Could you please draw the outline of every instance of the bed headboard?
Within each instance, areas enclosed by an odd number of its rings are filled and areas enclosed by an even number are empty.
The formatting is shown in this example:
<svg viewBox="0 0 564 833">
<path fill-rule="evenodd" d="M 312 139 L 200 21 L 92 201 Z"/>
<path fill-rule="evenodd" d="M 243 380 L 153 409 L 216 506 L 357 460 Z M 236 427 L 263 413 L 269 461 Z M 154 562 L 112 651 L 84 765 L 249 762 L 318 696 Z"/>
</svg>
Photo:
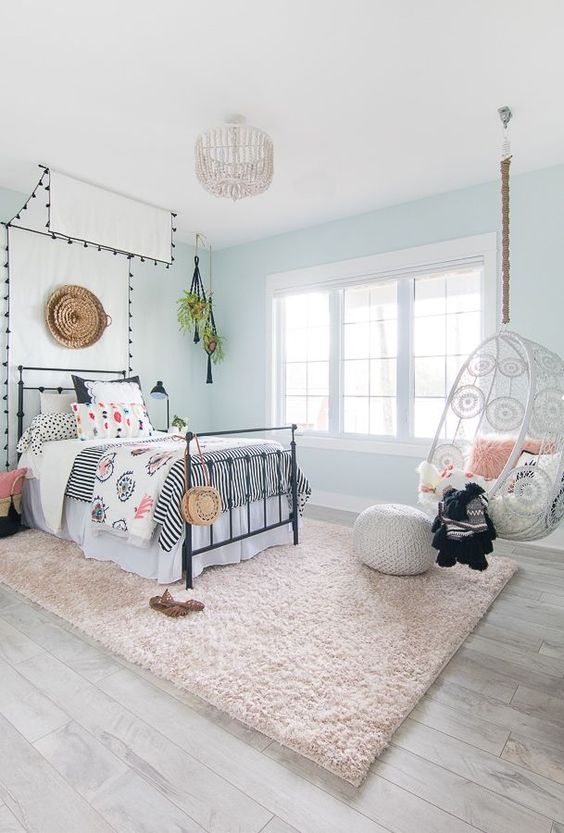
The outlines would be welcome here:
<svg viewBox="0 0 564 833">
<path fill-rule="evenodd" d="M 17 431 L 17 440 L 19 441 L 23 433 L 24 418 L 25 414 L 24 407 L 24 396 L 27 391 L 37 391 L 41 393 L 48 391 L 60 393 L 73 391 L 74 387 L 68 387 L 36 384 L 32 385 L 26 385 L 24 379 L 24 373 L 29 372 L 35 374 L 47 373 L 52 374 L 56 373 L 67 374 L 75 373 L 93 375 L 98 375 L 102 374 L 117 377 L 127 378 L 127 370 L 110 370 L 88 369 L 66 368 L 51 368 L 18 365 L 18 386 Z"/>
</svg>

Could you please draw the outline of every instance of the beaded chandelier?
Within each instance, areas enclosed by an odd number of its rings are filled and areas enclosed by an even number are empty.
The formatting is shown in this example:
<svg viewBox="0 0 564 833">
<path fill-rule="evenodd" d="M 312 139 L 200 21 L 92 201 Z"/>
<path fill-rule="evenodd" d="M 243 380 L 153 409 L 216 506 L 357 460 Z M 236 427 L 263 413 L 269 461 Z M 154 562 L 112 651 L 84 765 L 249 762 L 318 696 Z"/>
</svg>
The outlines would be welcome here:
<svg viewBox="0 0 564 833">
<path fill-rule="evenodd" d="M 205 189 L 216 196 L 230 198 L 236 200 L 262 193 L 270 186 L 273 175 L 273 143 L 267 133 L 260 129 L 246 124 L 242 116 L 233 116 L 221 127 L 207 129 L 199 135 L 195 144 L 195 168 L 198 179 Z"/>
</svg>

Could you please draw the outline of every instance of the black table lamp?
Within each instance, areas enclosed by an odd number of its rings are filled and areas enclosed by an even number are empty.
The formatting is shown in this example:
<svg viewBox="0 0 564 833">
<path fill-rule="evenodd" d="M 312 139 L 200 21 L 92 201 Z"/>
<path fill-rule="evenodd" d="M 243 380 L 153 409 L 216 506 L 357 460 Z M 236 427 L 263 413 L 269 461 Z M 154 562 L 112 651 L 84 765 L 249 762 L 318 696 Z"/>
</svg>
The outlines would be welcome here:
<svg viewBox="0 0 564 833">
<path fill-rule="evenodd" d="M 150 392 L 151 396 L 158 399 L 166 399 L 166 419 L 167 421 L 166 428 L 167 432 L 170 425 L 170 412 L 169 397 L 163 385 L 163 382 L 159 380 Z"/>
</svg>

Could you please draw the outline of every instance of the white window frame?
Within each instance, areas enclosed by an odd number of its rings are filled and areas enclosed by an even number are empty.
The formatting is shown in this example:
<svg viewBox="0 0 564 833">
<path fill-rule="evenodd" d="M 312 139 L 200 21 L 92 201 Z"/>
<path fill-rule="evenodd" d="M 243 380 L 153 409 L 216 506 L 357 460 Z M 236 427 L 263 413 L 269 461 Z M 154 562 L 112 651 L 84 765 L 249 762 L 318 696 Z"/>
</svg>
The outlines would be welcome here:
<svg viewBox="0 0 564 833">
<path fill-rule="evenodd" d="M 282 358 L 275 346 L 281 343 L 281 316 L 275 316 L 274 298 L 285 295 L 312 292 L 322 288 L 327 289 L 393 278 L 455 268 L 478 262 L 482 267 L 482 335 L 484 339 L 495 333 L 497 321 L 497 234 L 493 232 L 483 234 L 295 270 L 270 274 L 266 277 L 265 304 L 265 352 L 267 376 L 265 387 L 266 396 L 265 409 L 266 425 L 279 419 L 278 382 L 282 367 Z M 366 435 L 351 436 L 335 433 L 335 425 L 327 432 L 300 432 L 300 445 L 304 447 L 421 457 L 430 444 L 428 440 L 399 440 L 395 437 L 383 438 Z M 332 316 L 331 339 L 341 339 L 340 316 Z M 398 362 L 410 361 L 411 345 L 399 345 Z M 399 281 L 397 292 L 408 291 L 409 281 Z M 398 420 L 405 409 L 398 404 Z M 335 396 L 336 386 L 330 384 L 330 390 Z"/>
</svg>

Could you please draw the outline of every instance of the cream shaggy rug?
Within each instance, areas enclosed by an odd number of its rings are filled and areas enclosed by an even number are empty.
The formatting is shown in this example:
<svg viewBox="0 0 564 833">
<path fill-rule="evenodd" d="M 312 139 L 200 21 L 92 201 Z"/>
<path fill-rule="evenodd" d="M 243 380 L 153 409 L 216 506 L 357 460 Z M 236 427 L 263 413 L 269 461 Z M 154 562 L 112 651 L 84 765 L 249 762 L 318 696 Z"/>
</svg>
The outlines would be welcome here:
<svg viewBox="0 0 564 833">
<path fill-rule="evenodd" d="M 124 572 L 114 564 L 85 559 L 77 546 L 33 529 L 0 541 L 0 580 L 69 622 L 111 650 L 165 678 L 356 785 L 364 779 L 372 761 L 385 748 L 395 731 L 491 604 L 516 569 L 512 561 L 496 556 L 484 574 L 462 567 L 434 569 L 419 577 L 384 576 L 359 563 L 351 553 L 352 529 L 307 520 L 300 546 L 275 547 L 240 565 L 209 569 L 195 581 L 195 591 L 186 593 L 179 584 L 170 589 L 181 598 L 193 596 L 205 603 L 205 611 L 174 620 L 148 608 L 149 597 L 164 590 L 154 582 Z"/>
</svg>

